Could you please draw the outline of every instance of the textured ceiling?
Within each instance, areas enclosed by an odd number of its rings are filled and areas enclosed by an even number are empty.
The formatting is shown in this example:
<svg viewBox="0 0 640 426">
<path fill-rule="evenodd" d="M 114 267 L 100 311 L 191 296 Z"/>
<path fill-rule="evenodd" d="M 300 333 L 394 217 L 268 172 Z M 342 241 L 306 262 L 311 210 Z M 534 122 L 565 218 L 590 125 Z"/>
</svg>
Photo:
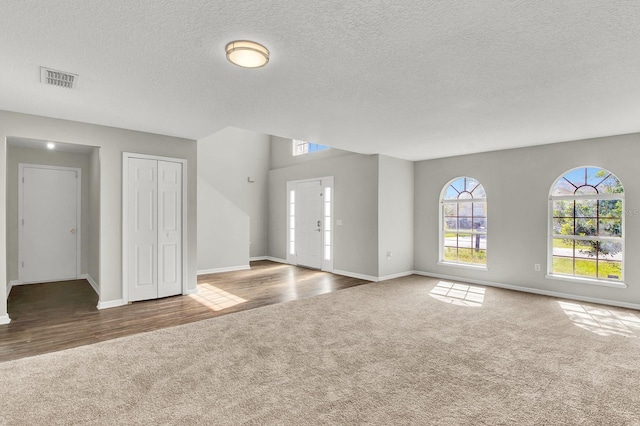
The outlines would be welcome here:
<svg viewBox="0 0 640 426">
<path fill-rule="evenodd" d="M 2 1 L 0 16 L 0 109 L 198 139 L 230 126 L 281 136 L 310 140 L 361 153 L 379 153 L 415 160 L 640 131 L 640 0 L 437 1 L 433 0 L 381 1 L 286 1 L 52 0 Z M 266 68 L 249 70 L 230 65 L 224 57 L 224 44 L 235 39 L 253 39 L 266 45 L 273 54 Z M 39 84 L 39 65 L 79 74 L 77 89 L 69 90 Z"/>
</svg>

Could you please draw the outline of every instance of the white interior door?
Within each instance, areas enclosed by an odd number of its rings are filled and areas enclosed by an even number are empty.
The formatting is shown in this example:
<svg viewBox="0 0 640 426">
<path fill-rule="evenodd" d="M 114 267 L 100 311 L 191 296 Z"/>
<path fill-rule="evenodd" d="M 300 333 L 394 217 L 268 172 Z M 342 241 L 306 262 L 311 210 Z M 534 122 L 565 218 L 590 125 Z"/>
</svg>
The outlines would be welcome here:
<svg viewBox="0 0 640 426">
<path fill-rule="evenodd" d="M 80 219 L 79 214 L 80 198 L 80 169 L 75 169 L 20 164 L 20 197 L 19 278 L 20 282 L 42 282 L 67 279 L 73 279 L 78 277 L 80 235 L 79 234 Z"/>
<path fill-rule="evenodd" d="M 295 213 L 295 227 L 296 257 L 298 265 L 306 266 L 320 269 L 322 265 L 322 209 L 323 205 L 322 190 L 322 180 L 301 182 L 296 185 Z"/>
<path fill-rule="evenodd" d="M 182 235 L 181 231 L 182 223 L 182 164 L 164 161 L 158 161 L 158 192 L 159 196 L 158 211 L 158 222 L 159 226 L 158 239 L 159 260 L 158 265 L 158 298 L 180 294 L 182 290 Z"/>
<path fill-rule="evenodd" d="M 128 300 L 133 301 L 153 299 L 182 293 L 183 272 L 182 229 L 183 224 L 182 217 L 182 164 L 173 162 L 141 158 L 128 158 L 127 239 L 127 266 Z"/>
</svg>

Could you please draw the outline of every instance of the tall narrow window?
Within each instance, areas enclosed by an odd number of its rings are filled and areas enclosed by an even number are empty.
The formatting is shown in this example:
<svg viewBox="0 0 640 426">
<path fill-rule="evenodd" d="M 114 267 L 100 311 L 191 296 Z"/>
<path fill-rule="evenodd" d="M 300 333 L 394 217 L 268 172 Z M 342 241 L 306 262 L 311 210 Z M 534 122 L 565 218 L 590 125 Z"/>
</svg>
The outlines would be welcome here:
<svg viewBox="0 0 640 426">
<path fill-rule="evenodd" d="M 331 187 L 324 187 L 324 206 L 323 210 L 324 228 L 324 260 L 327 261 L 331 260 L 331 234 L 332 230 L 331 223 Z"/>
<path fill-rule="evenodd" d="M 289 253 L 292 255 L 296 253 L 295 250 L 295 190 L 290 190 L 289 197 L 289 212 L 288 210 L 289 218 Z"/>
<path fill-rule="evenodd" d="M 565 276 L 620 284 L 623 280 L 624 219 L 624 192 L 622 182 L 612 173 L 599 167 L 581 167 L 569 171 L 556 180 L 550 191 L 549 203 L 550 219 L 548 273 L 555 276 Z"/>
<path fill-rule="evenodd" d="M 482 267 L 486 267 L 487 259 L 487 207 L 486 194 L 482 185 L 475 179 L 468 177 L 459 177 L 448 183 L 443 189 L 441 197 L 441 216 L 440 239 L 442 248 L 440 262 L 447 263 L 464 264 Z"/>
</svg>

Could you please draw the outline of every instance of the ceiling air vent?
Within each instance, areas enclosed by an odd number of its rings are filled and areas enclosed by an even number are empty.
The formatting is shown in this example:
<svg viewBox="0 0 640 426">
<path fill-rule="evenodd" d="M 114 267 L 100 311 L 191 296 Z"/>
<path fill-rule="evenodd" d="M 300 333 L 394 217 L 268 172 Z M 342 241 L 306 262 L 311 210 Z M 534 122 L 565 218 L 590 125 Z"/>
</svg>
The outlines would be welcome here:
<svg viewBox="0 0 640 426">
<path fill-rule="evenodd" d="M 78 75 L 56 70 L 41 67 L 41 83 L 52 85 L 60 87 L 72 89 L 77 82 L 78 79 Z"/>
</svg>

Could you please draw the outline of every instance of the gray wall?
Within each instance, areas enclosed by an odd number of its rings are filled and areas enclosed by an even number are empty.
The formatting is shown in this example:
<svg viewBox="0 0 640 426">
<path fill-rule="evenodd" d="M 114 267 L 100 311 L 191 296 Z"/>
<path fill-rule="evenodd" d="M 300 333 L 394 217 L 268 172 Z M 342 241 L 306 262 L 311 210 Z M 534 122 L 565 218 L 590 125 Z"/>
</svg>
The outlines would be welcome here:
<svg viewBox="0 0 640 426">
<path fill-rule="evenodd" d="M 270 158 L 270 136 L 245 130 L 229 127 L 198 141 L 198 214 L 200 221 L 198 236 L 198 271 L 237 266 L 248 265 L 250 257 L 266 256 L 267 252 L 267 175 Z M 248 177 L 254 177 L 256 182 L 248 182 Z"/>
<path fill-rule="evenodd" d="M 587 140 L 418 162 L 415 167 L 415 270 L 500 284 L 508 284 L 533 289 L 632 303 L 640 303 L 640 263 L 636 261 L 640 255 L 640 216 L 632 213 L 640 211 L 640 186 L 638 182 L 638 159 L 640 155 L 640 133 Z M 625 209 L 631 213 L 625 216 L 625 279 L 628 289 L 611 288 L 549 279 L 545 278 L 547 258 L 548 199 L 550 187 L 556 179 L 569 169 L 587 165 L 603 167 L 620 177 L 625 189 Z M 451 266 L 438 265 L 439 196 L 443 187 L 449 180 L 459 176 L 468 176 L 478 179 L 486 190 L 488 205 L 488 270 L 480 271 Z M 534 263 L 542 264 L 541 272 L 534 271 Z"/>
<path fill-rule="evenodd" d="M 378 275 L 378 156 L 372 156 L 356 154 L 319 159 L 315 156 L 318 152 L 304 157 L 313 159 L 296 165 L 269 171 L 268 187 L 269 195 L 268 230 L 269 256 L 281 259 L 286 259 L 286 182 L 329 176 L 334 176 L 334 269 L 348 272 L 373 276 Z M 336 220 L 342 220 L 342 226 L 336 226 Z"/>
<path fill-rule="evenodd" d="M 19 172 L 19 163 L 81 168 L 81 257 L 81 274 L 87 274 L 89 261 L 90 222 L 89 207 L 89 185 L 90 167 L 89 154 L 62 151 L 58 150 L 33 149 L 9 145 L 7 149 L 7 269 L 7 279 L 10 281 L 18 279 L 18 234 L 19 220 L 18 216 Z"/>
<path fill-rule="evenodd" d="M 187 178 L 188 189 L 187 202 L 188 206 L 187 249 L 188 254 L 187 273 L 187 289 L 195 289 L 196 284 L 197 216 L 196 210 L 197 146 L 195 141 L 165 136 L 23 114 L 0 111 L 0 167 L 4 168 L 0 176 L 0 202 L 4 204 L 0 209 L 0 224 L 6 224 L 6 187 L 6 138 L 11 136 L 100 147 L 100 273 L 98 278 L 100 282 L 100 301 L 117 303 L 122 297 L 122 155 L 124 151 L 186 159 L 188 163 Z M 0 248 L 0 317 L 6 314 L 6 279 L 7 275 L 6 262 L 7 256 L 5 243 Z M 0 240 L 6 240 L 6 227 L 0 228 Z"/>
<path fill-rule="evenodd" d="M 378 220 L 378 230 L 379 235 L 378 248 L 379 277 L 386 277 L 413 271 L 414 243 L 414 163 L 410 161 L 379 155 L 378 189 L 379 197 Z M 386 254 L 390 251 L 392 253 L 391 258 Z"/>
<path fill-rule="evenodd" d="M 89 162 L 90 162 L 88 179 L 89 185 L 89 236 L 88 259 L 88 273 L 97 285 L 100 286 L 100 191 L 100 152 L 99 148 L 93 148 L 90 155 Z"/>
</svg>

